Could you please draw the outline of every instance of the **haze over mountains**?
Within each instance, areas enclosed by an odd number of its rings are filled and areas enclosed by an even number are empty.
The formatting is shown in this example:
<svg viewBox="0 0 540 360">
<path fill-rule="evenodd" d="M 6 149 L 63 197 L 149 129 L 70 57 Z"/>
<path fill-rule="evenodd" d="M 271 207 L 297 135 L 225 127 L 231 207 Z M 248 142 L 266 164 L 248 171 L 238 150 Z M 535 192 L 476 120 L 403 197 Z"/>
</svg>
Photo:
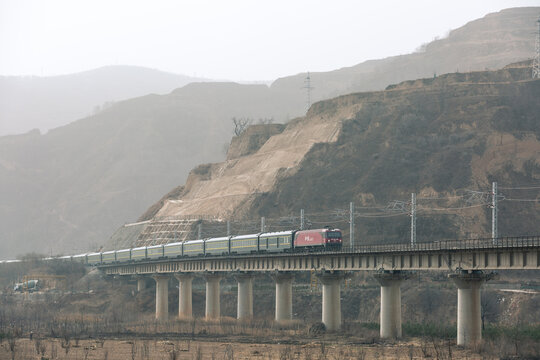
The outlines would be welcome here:
<svg viewBox="0 0 540 360">
<path fill-rule="evenodd" d="M 118 102 L 98 113 L 41 135 L 36 132 L 23 135 L 0 137 L 0 218 L 2 222 L 2 242 L 7 250 L 0 257 L 7 258 L 30 251 L 64 253 L 94 249 L 105 243 L 115 229 L 123 223 L 134 221 L 153 203 L 172 188 L 184 182 L 190 169 L 199 164 L 220 161 L 225 158 L 225 148 L 232 136 L 231 117 L 243 117 L 255 120 L 272 118 L 277 122 L 283 122 L 305 113 L 306 95 L 302 89 L 305 73 L 277 80 L 269 87 L 262 85 L 242 85 L 230 83 L 192 83 L 165 95 L 149 95 Z M 361 90 L 379 90 L 399 81 L 449 72 L 500 68 L 509 63 L 529 58 L 533 55 L 535 22 L 540 12 L 540 8 L 517 8 L 491 14 L 450 33 L 449 37 L 427 45 L 422 52 L 373 61 L 327 73 L 312 74 L 315 100 Z"/>
<path fill-rule="evenodd" d="M 43 132 L 50 129 L 64 125 L 76 120 L 89 116 L 114 102 L 153 93 L 158 94 L 166 94 L 191 82 L 205 80 L 197 78 L 174 74 L 147 68 L 132 66 L 108 66 L 75 74 L 48 77 L 24 76 L 0 76 L 0 135 L 20 134 L 33 129 L 39 129 Z"/>
<path fill-rule="evenodd" d="M 472 21 L 457 29 L 450 31 L 446 38 L 435 40 L 427 44 L 420 44 L 417 52 L 410 54 L 363 62 L 357 65 L 323 73 L 311 73 L 313 88 L 313 97 L 316 101 L 354 92 L 363 91 L 381 90 L 390 84 L 396 84 L 402 81 L 433 76 L 448 73 L 501 68 L 510 63 L 532 57 L 534 53 L 534 43 L 535 25 L 539 15 L 540 8 L 513 8 L 490 14 L 482 18 Z M 293 93 L 304 85 L 306 73 L 277 80 L 272 85 L 273 90 Z M 362 44 L 351 44 L 351 46 L 359 46 Z"/>
</svg>

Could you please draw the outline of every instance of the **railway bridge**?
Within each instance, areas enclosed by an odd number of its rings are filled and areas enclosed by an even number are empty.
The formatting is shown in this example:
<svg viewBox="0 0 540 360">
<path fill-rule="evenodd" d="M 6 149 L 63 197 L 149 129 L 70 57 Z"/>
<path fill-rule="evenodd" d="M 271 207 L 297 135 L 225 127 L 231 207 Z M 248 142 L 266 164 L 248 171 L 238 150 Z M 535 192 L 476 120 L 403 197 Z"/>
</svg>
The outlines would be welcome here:
<svg viewBox="0 0 540 360">
<path fill-rule="evenodd" d="M 156 282 L 156 320 L 168 319 L 168 280 L 173 275 L 179 282 L 179 318 L 192 318 L 192 281 L 194 276 L 201 275 L 206 279 L 206 318 L 211 319 L 220 318 L 220 281 L 225 276 L 234 275 L 238 284 L 237 319 L 253 318 L 253 278 L 258 273 L 270 273 L 276 283 L 275 320 L 280 323 L 292 320 L 292 285 L 294 272 L 314 271 L 322 284 L 322 321 L 329 330 L 339 330 L 341 325 L 340 289 L 342 281 L 357 271 L 371 271 L 381 286 L 380 335 L 383 339 L 401 337 L 401 299 L 400 284 L 420 271 L 445 271 L 457 287 L 457 345 L 472 345 L 482 340 L 481 328 L 480 289 L 483 283 L 497 276 L 496 270 L 540 270 L 540 236 L 526 237 L 440 241 L 427 243 L 361 246 L 328 252 L 296 253 L 264 253 L 245 255 L 187 257 L 104 264 L 98 266 L 105 274 L 123 277 L 137 276 L 139 291 L 144 285 L 144 277 L 152 277 Z"/>
</svg>

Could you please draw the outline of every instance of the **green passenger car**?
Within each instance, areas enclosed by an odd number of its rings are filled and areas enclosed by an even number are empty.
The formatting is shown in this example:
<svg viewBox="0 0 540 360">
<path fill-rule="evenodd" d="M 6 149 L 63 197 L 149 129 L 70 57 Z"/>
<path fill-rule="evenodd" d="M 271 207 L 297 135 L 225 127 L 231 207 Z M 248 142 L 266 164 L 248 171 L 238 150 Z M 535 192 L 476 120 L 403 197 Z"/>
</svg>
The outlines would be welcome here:
<svg viewBox="0 0 540 360">
<path fill-rule="evenodd" d="M 184 242 L 183 247 L 183 256 L 200 256 L 204 255 L 204 240 L 192 240 L 190 241 Z"/>
<path fill-rule="evenodd" d="M 263 233 L 259 237 L 259 250 L 269 252 L 281 252 L 290 251 L 292 248 L 294 231 L 284 231 L 282 232 Z"/>
<path fill-rule="evenodd" d="M 259 248 L 258 244 L 259 240 L 258 234 L 253 234 L 249 235 L 244 235 L 232 237 L 230 241 L 230 253 L 234 254 L 251 253 L 258 252 Z"/>
</svg>

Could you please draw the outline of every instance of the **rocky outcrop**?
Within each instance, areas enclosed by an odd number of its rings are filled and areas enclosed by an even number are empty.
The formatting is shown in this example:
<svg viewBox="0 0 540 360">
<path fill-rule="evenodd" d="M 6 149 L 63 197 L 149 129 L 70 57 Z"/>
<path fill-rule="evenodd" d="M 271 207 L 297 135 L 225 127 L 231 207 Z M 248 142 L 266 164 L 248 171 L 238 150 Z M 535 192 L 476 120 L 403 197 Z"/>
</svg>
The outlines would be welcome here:
<svg viewBox="0 0 540 360">
<path fill-rule="evenodd" d="M 249 126 L 243 133 L 238 136 L 233 137 L 227 153 L 227 160 L 231 160 L 237 158 L 251 154 L 260 149 L 271 136 L 281 133 L 285 127 L 283 124 L 259 124 Z"/>
</svg>

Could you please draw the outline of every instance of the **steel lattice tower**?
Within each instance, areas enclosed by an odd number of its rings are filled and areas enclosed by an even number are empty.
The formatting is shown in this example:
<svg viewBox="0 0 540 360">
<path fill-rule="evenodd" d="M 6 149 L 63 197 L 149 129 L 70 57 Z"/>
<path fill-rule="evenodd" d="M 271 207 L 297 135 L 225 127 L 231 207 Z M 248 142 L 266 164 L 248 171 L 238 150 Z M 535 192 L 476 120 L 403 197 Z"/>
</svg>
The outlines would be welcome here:
<svg viewBox="0 0 540 360">
<path fill-rule="evenodd" d="M 538 78 L 540 78 L 540 16 L 538 20 L 537 19 L 538 28 L 536 36 L 535 49 L 535 54 L 533 62 L 532 71 L 532 77 L 533 79 Z"/>
<path fill-rule="evenodd" d="M 309 73 L 308 71 L 307 76 L 304 81 L 304 87 L 302 88 L 306 89 L 307 95 L 307 109 L 308 111 L 311 105 L 311 92 L 314 88 L 311 85 L 311 80 L 310 71 Z"/>
</svg>

